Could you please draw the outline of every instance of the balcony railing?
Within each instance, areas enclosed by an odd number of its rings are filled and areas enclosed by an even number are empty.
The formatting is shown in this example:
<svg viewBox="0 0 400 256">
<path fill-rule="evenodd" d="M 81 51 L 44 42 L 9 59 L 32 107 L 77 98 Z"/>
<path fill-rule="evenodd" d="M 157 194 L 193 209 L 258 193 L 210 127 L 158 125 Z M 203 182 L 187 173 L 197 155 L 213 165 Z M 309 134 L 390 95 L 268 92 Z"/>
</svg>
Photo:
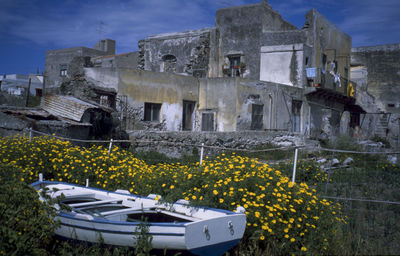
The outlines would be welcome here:
<svg viewBox="0 0 400 256">
<path fill-rule="evenodd" d="M 343 77 L 338 75 L 332 74 L 319 68 L 307 68 L 306 71 L 307 80 L 308 80 L 310 85 L 316 87 L 328 89 L 333 90 L 342 94 L 347 95 L 347 89 L 348 81 L 347 79 Z"/>
</svg>

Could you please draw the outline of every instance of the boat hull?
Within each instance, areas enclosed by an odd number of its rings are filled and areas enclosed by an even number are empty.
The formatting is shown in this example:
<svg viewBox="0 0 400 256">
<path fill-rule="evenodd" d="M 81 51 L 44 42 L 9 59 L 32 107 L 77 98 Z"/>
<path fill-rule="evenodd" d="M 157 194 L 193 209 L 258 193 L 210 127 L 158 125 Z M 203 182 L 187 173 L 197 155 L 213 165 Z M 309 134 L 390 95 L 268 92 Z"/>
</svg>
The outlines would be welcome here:
<svg viewBox="0 0 400 256">
<path fill-rule="evenodd" d="M 161 213 L 174 221 L 167 222 L 153 221 L 144 222 L 148 226 L 147 234 L 151 236 L 152 249 L 185 250 L 197 255 L 221 255 L 239 242 L 244 233 L 246 225 L 246 214 L 204 207 L 195 207 L 176 202 L 172 204 L 162 204 L 151 198 L 128 194 L 108 191 L 60 182 L 41 181 L 31 184 L 38 190 L 46 187 L 50 190 L 46 193 L 53 198 L 62 196 L 63 200 L 71 207 L 71 211 L 59 211 L 56 218 L 61 224 L 55 231 L 56 235 L 63 238 L 95 243 L 100 242 L 109 245 L 134 247 L 143 224 L 140 220 L 139 215 L 153 216 Z M 94 213 L 93 210 L 103 210 L 100 215 Z M 78 201 L 92 197 L 92 201 Z M 123 209 L 116 209 L 106 208 L 117 206 Z"/>
</svg>

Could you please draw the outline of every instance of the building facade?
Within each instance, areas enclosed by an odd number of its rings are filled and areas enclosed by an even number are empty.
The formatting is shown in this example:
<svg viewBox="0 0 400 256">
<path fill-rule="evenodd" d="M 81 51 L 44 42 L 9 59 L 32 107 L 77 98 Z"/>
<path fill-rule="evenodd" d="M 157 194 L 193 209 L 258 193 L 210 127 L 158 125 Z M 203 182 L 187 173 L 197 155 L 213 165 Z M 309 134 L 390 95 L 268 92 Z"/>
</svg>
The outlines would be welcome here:
<svg viewBox="0 0 400 256">
<path fill-rule="evenodd" d="M 48 52 L 46 59 L 47 83 L 57 86 L 61 85 L 63 76 L 73 75 L 60 69 L 71 62 L 74 56 L 84 57 L 81 66 L 85 78 L 98 86 L 117 92 L 117 105 L 127 129 L 144 130 L 185 131 L 212 131 L 281 130 L 314 137 L 337 135 L 342 131 L 347 132 L 349 124 L 342 114 L 347 111 L 359 112 L 363 110 L 355 105 L 355 100 L 348 92 L 350 62 L 351 38 L 314 9 L 306 13 L 304 26 L 300 29 L 286 21 L 265 0 L 260 3 L 226 8 L 217 11 L 215 27 L 191 31 L 150 36 L 138 42 L 139 51 L 121 55 L 109 54 L 113 49 L 107 47 L 101 51 L 93 49 L 71 48 Z"/>
</svg>

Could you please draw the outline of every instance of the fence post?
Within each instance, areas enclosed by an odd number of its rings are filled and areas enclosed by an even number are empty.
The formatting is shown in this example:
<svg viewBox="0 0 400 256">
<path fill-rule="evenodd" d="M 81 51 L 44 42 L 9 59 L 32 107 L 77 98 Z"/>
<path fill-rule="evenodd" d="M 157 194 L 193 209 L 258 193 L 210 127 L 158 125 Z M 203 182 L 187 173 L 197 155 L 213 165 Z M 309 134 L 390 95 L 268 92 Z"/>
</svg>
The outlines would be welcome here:
<svg viewBox="0 0 400 256">
<path fill-rule="evenodd" d="M 199 163 L 201 167 L 203 159 L 204 147 L 204 143 L 201 144 L 200 155 L 200 160 Z"/>
<path fill-rule="evenodd" d="M 39 182 L 42 182 L 43 180 L 43 174 L 41 173 L 39 173 Z"/>
<path fill-rule="evenodd" d="M 108 152 L 110 155 L 111 151 L 113 142 L 113 138 L 112 140 L 111 138 L 109 148 L 109 152 Z"/>
<path fill-rule="evenodd" d="M 86 179 L 86 187 L 89 187 L 89 179 Z"/>
<path fill-rule="evenodd" d="M 295 154 L 294 159 L 293 170 L 292 181 L 293 185 L 295 183 L 296 169 L 297 162 L 298 148 L 295 148 Z"/>
<path fill-rule="evenodd" d="M 32 137 L 32 127 L 30 127 L 29 130 L 29 140 L 31 143 Z"/>
</svg>

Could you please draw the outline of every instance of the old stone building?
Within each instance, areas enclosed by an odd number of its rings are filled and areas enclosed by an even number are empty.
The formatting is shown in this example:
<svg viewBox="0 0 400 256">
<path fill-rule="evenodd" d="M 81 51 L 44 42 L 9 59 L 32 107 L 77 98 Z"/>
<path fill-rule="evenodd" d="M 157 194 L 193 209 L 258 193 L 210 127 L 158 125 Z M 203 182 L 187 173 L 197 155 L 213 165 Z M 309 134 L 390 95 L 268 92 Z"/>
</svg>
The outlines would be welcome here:
<svg viewBox="0 0 400 256">
<path fill-rule="evenodd" d="M 360 116 L 359 124 L 362 129 L 363 137 L 370 137 L 377 136 L 387 140 L 394 146 L 400 147 L 399 139 L 400 125 L 400 46 L 399 44 L 392 44 L 388 45 L 383 45 L 353 48 L 351 55 L 351 76 L 357 87 L 355 96 L 358 104 L 362 105 L 368 112 Z"/>
<path fill-rule="evenodd" d="M 75 61 L 81 69 L 82 79 L 106 90 L 117 92 L 116 106 L 120 112 L 120 117 L 127 129 L 136 130 L 181 131 L 217 131 L 221 132 L 256 131 L 284 131 L 314 138 L 325 137 L 349 132 L 350 120 L 363 111 L 348 92 L 350 62 L 351 38 L 315 10 L 311 10 L 306 14 L 304 26 L 300 29 L 286 21 L 265 0 L 260 3 L 226 8 L 217 11 L 215 27 L 192 31 L 155 35 L 139 41 L 139 51 L 120 55 L 109 54 L 112 47 L 101 52 L 95 51 L 92 55 L 79 52 L 80 61 Z M 64 78 L 61 68 L 71 62 L 77 51 L 72 48 L 48 52 L 46 59 L 47 84 L 60 86 Z M 350 113 L 347 119 L 342 116 L 346 111 Z M 77 74 L 66 69 L 67 75 Z"/>
<path fill-rule="evenodd" d="M 49 50 L 46 52 L 45 71 L 45 84 L 47 89 L 49 88 L 60 87 L 63 80 L 71 78 L 70 74 L 68 72 L 70 65 L 74 58 L 79 57 L 83 59 L 83 65 L 88 67 L 92 65 L 91 62 L 91 58 L 93 57 L 109 55 L 115 55 L 115 41 L 110 39 L 105 39 L 99 41 L 93 48 L 83 47 L 75 47 L 56 50 Z"/>
</svg>

